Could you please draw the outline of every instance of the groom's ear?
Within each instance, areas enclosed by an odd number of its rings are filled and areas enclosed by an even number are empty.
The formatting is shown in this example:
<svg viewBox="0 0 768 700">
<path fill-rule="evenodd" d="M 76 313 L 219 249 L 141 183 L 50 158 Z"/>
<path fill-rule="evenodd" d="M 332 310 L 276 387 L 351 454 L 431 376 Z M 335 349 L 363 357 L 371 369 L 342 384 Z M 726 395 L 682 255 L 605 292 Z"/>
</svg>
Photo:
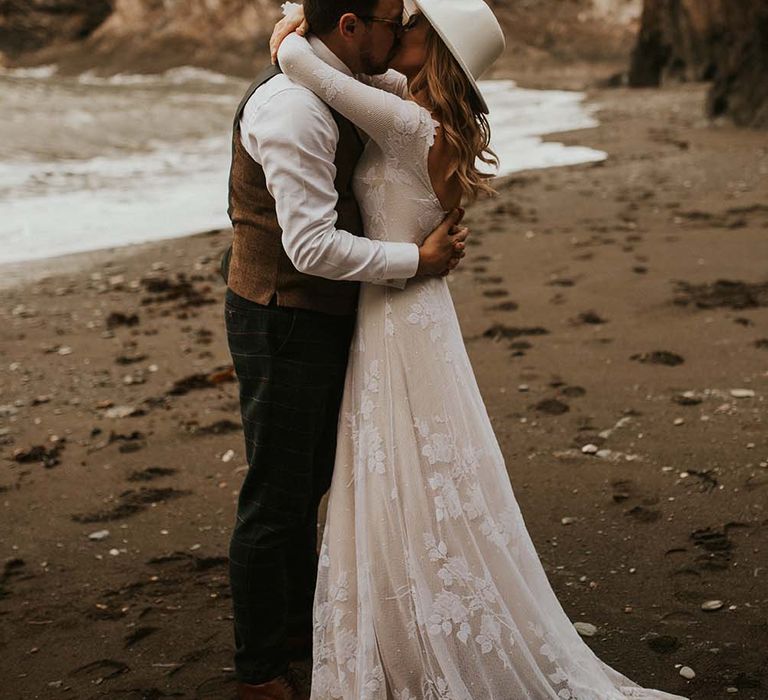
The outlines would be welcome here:
<svg viewBox="0 0 768 700">
<path fill-rule="evenodd" d="M 346 38 L 350 38 L 353 37 L 361 22 L 357 16 L 353 13 L 346 13 L 340 18 L 338 26 L 341 35 Z"/>
</svg>

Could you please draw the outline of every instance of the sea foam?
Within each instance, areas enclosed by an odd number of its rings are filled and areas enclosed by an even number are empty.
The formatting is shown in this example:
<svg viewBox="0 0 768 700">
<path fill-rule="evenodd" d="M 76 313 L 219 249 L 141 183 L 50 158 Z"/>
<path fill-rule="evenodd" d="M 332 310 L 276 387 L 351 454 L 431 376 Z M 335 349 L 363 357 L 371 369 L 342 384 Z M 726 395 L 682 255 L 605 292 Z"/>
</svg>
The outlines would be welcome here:
<svg viewBox="0 0 768 700">
<path fill-rule="evenodd" d="M 178 68 L 157 76 L 131 76 L 59 78 L 53 66 L 2 73 L 4 97 L 8 95 L 9 117 L 5 124 L 7 143 L 28 137 L 25 148 L 0 147 L 0 262 L 16 262 L 175 237 L 230 225 L 227 216 L 227 183 L 229 166 L 231 112 L 245 86 L 244 82 L 197 68 Z M 542 141 L 542 135 L 594 127 L 597 123 L 581 92 L 522 90 L 510 81 L 488 81 L 480 84 L 489 104 L 494 148 L 502 163 L 498 174 L 601 160 L 607 155 L 595 150 Z M 55 120 L 47 111 L 56 111 Z"/>
</svg>

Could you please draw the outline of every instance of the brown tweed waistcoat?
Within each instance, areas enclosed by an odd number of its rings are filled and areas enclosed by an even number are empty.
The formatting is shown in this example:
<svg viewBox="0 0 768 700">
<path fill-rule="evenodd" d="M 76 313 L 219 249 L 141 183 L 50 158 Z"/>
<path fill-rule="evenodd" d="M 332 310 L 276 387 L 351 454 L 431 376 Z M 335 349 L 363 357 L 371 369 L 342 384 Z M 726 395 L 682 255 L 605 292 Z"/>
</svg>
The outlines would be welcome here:
<svg viewBox="0 0 768 700">
<path fill-rule="evenodd" d="M 277 220 L 275 201 L 268 190 L 263 169 L 248 153 L 242 144 L 240 136 L 240 120 L 246 104 L 257 88 L 280 73 L 280 68 L 272 67 L 262 73 L 247 91 L 235 115 L 229 190 L 229 216 L 233 224 L 234 236 L 227 279 L 228 286 L 237 294 L 257 303 L 267 305 L 275 297 L 279 306 L 307 309 L 338 315 L 351 314 L 356 310 L 359 286 L 356 282 L 330 280 L 299 272 L 288 258 L 281 241 L 282 232 Z M 359 208 L 351 189 L 353 172 L 363 150 L 363 143 L 354 126 L 342 116 L 331 110 L 339 131 L 339 140 L 334 162 L 336 169 L 335 187 L 339 195 L 336 210 L 338 215 L 337 228 L 362 236 L 363 228 Z"/>
</svg>

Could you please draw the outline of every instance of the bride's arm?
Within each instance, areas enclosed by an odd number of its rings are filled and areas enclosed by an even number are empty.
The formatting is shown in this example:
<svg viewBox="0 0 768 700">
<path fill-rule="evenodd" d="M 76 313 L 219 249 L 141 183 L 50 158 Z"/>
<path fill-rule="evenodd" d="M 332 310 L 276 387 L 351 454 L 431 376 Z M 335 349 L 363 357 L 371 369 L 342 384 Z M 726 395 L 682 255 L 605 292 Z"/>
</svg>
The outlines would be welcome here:
<svg viewBox="0 0 768 700">
<path fill-rule="evenodd" d="M 394 131 L 404 134 L 415 133 L 415 127 L 420 123 L 421 111 L 417 104 L 385 91 L 365 84 L 331 67 L 315 54 L 307 40 L 293 33 L 283 41 L 278 52 L 278 58 L 281 69 L 292 80 L 310 89 L 327 104 L 362 129 L 377 143 L 384 144 Z"/>
<path fill-rule="evenodd" d="M 303 5 L 292 2 L 285 2 L 282 6 L 284 16 L 275 26 L 269 42 L 271 61 L 274 65 L 277 61 L 278 49 L 286 37 L 295 32 L 301 36 L 306 36 L 309 30 L 309 26 L 305 17 Z M 404 99 L 408 99 L 409 95 L 406 77 L 397 71 L 389 70 L 383 74 L 372 76 L 367 75 L 357 76 L 365 83 L 377 88 L 394 94 Z"/>
<path fill-rule="evenodd" d="M 283 14 L 283 18 L 277 22 L 273 30 L 269 43 L 271 60 L 272 64 L 276 64 L 278 48 L 284 39 L 292 33 L 295 32 L 304 37 L 309 32 L 309 26 L 304 14 L 303 5 L 291 2 L 285 2 L 282 6 Z"/>
<path fill-rule="evenodd" d="M 389 69 L 386 73 L 378 75 L 364 75 L 360 77 L 362 81 L 371 86 L 398 96 L 403 99 L 409 99 L 410 96 L 407 79 L 404 75 L 394 70 Z"/>
</svg>

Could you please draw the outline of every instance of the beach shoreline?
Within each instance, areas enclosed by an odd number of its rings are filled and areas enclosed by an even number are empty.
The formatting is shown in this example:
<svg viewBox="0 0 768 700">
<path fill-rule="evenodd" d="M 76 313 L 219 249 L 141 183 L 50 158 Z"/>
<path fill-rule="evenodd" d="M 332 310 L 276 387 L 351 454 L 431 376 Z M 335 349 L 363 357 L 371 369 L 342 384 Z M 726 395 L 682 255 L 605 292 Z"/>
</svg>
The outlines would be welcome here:
<svg viewBox="0 0 768 700">
<path fill-rule="evenodd" d="M 586 641 L 600 658 L 638 683 L 699 700 L 733 697 L 760 700 L 766 696 L 766 532 L 768 351 L 768 156 L 763 134 L 708 122 L 703 116 L 704 84 L 654 90 L 591 88 L 587 98 L 599 107 L 597 128 L 552 136 L 558 142 L 594 147 L 610 154 L 605 162 L 519 172 L 498 182 L 499 197 L 468 208 L 473 237 L 465 263 L 449 280 L 467 346 L 522 512 L 553 587 L 570 618 L 598 628 Z M 0 498 L 7 526 L 0 535 L 4 568 L 0 578 L 4 691 L 12 698 L 227 698 L 232 692 L 232 628 L 226 557 L 238 488 L 246 469 L 237 395 L 223 328 L 223 286 L 217 263 L 232 234 L 224 230 L 19 265 L 14 283 L 0 288 L 0 447 L 6 467 L 0 480 Z M 692 681 L 679 675 L 682 665 L 696 671 Z"/>
</svg>

